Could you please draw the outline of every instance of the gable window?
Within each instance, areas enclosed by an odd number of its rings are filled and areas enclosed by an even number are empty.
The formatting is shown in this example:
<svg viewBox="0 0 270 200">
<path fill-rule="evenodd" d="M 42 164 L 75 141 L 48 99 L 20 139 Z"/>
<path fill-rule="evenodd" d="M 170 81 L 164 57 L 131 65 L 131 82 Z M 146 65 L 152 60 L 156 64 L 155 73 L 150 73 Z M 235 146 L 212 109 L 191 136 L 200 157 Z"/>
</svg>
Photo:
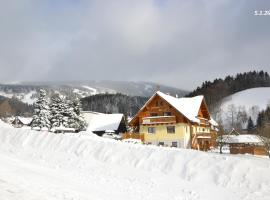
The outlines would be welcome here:
<svg viewBox="0 0 270 200">
<path fill-rule="evenodd" d="M 163 115 L 166 116 L 171 116 L 171 112 L 164 112 Z"/>
<path fill-rule="evenodd" d="M 178 143 L 176 142 L 172 142 L 172 147 L 178 147 Z"/>
<path fill-rule="evenodd" d="M 148 133 L 155 134 L 156 130 L 155 127 L 148 127 Z"/>
<path fill-rule="evenodd" d="M 176 133 L 175 132 L 175 126 L 167 126 L 167 133 L 172 134 Z"/>
</svg>

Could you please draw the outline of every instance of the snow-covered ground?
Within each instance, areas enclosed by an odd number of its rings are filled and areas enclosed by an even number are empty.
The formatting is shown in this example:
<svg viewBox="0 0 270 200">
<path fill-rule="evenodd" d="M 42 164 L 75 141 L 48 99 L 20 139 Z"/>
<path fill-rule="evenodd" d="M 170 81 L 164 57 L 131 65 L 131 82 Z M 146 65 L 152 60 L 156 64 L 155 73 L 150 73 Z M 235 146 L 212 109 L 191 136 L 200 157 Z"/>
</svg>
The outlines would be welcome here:
<svg viewBox="0 0 270 200">
<path fill-rule="evenodd" d="M 228 119 L 228 116 L 231 116 L 231 110 L 234 110 L 234 115 L 236 116 L 238 111 L 245 111 L 248 117 L 251 117 L 254 123 L 256 123 L 258 115 L 259 112 L 267 108 L 268 105 L 270 105 L 270 87 L 258 87 L 260 88 L 255 88 L 244 90 L 240 92 L 238 92 L 225 98 L 222 103 L 220 109 L 221 116 L 220 116 L 223 122 L 223 126 L 230 129 L 231 123 L 230 119 Z M 244 123 L 242 123 L 242 127 L 245 128 L 247 127 L 247 121 Z"/>
<path fill-rule="evenodd" d="M 141 200 L 148 199 L 198 200 L 203 199 L 211 200 L 224 199 L 228 200 L 269 199 L 270 195 L 270 159 L 248 156 L 234 156 L 186 150 L 126 143 L 98 137 L 90 133 L 70 134 L 57 134 L 12 128 L 0 122 L 0 200 L 19 200 L 62 200 L 117 199 Z"/>
<path fill-rule="evenodd" d="M 241 106 L 245 106 L 245 107 L 247 111 L 256 105 L 259 109 L 260 110 L 264 109 L 268 106 L 266 105 L 270 105 L 270 87 L 258 87 L 260 88 L 256 88 L 248 89 L 240 92 L 234 93 L 236 94 L 231 95 L 225 99 L 221 107 L 223 111 L 224 109 L 225 111 L 228 107 L 228 106 L 233 104 L 234 105 L 237 107 Z"/>
</svg>

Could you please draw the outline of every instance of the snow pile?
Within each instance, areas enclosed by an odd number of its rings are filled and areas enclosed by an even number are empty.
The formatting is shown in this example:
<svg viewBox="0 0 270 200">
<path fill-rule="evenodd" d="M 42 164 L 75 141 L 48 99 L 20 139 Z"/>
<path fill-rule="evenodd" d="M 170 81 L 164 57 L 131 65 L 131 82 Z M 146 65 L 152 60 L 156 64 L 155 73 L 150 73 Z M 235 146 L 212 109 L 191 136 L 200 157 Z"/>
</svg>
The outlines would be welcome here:
<svg viewBox="0 0 270 200">
<path fill-rule="evenodd" d="M 86 199 L 176 199 L 214 199 L 268 199 L 270 195 L 270 163 L 268 159 L 248 156 L 228 156 L 181 149 L 141 145 L 105 139 L 86 132 L 78 134 L 54 134 L 46 132 L 38 132 L 29 130 L 15 129 L 2 126 L 0 130 L 0 199 L 71 199 L 75 200 Z"/>
</svg>

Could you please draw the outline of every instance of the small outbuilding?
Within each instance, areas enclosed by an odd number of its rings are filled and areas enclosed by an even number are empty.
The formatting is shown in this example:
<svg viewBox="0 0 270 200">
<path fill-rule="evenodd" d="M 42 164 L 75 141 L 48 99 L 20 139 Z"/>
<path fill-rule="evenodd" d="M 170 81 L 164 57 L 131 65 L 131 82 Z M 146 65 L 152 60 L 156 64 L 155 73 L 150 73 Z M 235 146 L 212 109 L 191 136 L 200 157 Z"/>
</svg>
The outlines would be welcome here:
<svg viewBox="0 0 270 200">
<path fill-rule="evenodd" d="M 11 123 L 14 127 L 19 128 L 28 126 L 32 126 L 31 125 L 33 118 L 28 118 L 17 116 L 14 118 L 14 121 L 13 119 Z"/>
<path fill-rule="evenodd" d="M 243 154 L 262 155 L 269 155 L 269 139 L 260 136 L 258 135 L 245 134 L 241 135 L 228 135 L 225 141 L 227 141 L 225 143 L 229 145 L 231 155 L 232 154 Z"/>
</svg>

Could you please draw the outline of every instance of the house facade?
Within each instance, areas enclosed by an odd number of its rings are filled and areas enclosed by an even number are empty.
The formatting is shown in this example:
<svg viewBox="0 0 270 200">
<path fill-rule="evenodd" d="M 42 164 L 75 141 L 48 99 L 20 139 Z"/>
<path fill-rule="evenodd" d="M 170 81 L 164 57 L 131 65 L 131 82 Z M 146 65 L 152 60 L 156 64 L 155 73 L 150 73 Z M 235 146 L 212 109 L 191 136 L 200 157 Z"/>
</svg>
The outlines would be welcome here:
<svg viewBox="0 0 270 200">
<path fill-rule="evenodd" d="M 165 146 L 184 148 L 191 148 L 201 150 L 207 150 L 216 145 L 215 143 L 217 132 L 216 127 L 218 126 L 210 116 L 208 109 L 203 96 L 199 96 L 188 98 L 177 98 L 158 91 L 153 95 L 139 111 L 129 123 L 134 136 L 137 135 L 144 143 Z"/>
</svg>

